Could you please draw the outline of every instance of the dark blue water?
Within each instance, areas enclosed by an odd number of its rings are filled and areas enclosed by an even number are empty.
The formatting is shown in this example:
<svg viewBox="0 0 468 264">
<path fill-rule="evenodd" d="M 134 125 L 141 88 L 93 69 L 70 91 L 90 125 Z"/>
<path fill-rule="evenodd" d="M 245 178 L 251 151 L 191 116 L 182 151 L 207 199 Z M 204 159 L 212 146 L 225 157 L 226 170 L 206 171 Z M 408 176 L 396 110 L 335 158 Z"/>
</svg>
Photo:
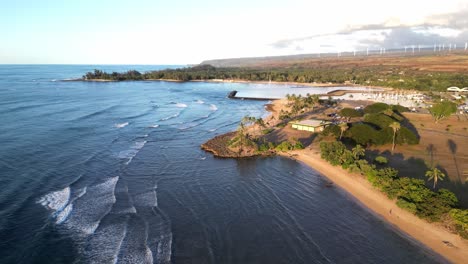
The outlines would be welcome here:
<svg viewBox="0 0 468 264">
<path fill-rule="evenodd" d="M 233 130 L 243 115 L 265 116 L 264 102 L 232 100 L 225 98 L 229 90 L 247 91 L 250 86 L 245 84 L 142 82 L 99 83 L 83 82 L 61 82 L 57 80 L 79 77 L 94 66 L 16 66 L 2 65 L 0 72 L 0 263 L 297 263 L 434 263 L 443 261 L 433 253 L 402 235 L 358 204 L 341 189 L 326 187 L 326 178 L 298 162 L 279 157 L 238 160 L 214 158 L 200 149 L 200 144 L 218 134 Z M 159 66 L 101 66 L 103 70 L 114 71 L 133 69 L 145 71 Z"/>
</svg>

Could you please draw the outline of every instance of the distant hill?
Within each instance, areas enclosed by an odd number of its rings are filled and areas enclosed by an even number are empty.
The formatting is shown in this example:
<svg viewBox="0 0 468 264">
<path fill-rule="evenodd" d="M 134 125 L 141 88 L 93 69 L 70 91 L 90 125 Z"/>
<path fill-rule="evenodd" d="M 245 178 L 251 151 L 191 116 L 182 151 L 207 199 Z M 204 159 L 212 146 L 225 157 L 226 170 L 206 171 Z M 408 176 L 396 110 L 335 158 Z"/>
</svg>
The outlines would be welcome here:
<svg viewBox="0 0 468 264">
<path fill-rule="evenodd" d="M 435 53 L 426 49 L 425 51 L 413 53 L 412 52 L 394 51 L 381 55 L 379 53 L 375 54 L 375 51 L 368 56 L 362 52 L 355 55 L 352 53 L 342 53 L 340 57 L 335 54 L 308 54 L 285 56 L 242 58 L 222 59 L 202 61 L 202 65 L 211 65 L 218 68 L 235 67 L 260 68 L 267 69 L 292 68 L 315 69 L 331 68 L 342 69 L 366 68 L 378 66 L 379 68 L 391 70 L 397 68 L 400 70 L 406 70 L 427 72 L 468 73 L 468 52 L 460 50 L 455 52 L 439 52 Z"/>
</svg>

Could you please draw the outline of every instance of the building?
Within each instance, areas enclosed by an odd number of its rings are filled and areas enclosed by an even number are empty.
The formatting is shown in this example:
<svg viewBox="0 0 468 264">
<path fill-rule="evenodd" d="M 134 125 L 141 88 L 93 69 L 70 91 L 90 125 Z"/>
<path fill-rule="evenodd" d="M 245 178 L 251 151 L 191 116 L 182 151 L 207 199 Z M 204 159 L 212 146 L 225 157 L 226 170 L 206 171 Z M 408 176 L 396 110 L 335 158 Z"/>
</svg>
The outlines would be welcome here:
<svg viewBox="0 0 468 264">
<path fill-rule="evenodd" d="M 308 119 L 309 120 L 296 121 L 290 122 L 292 128 L 299 130 L 307 131 L 317 133 L 323 131 L 323 130 L 327 125 L 331 124 L 330 122 L 322 120 L 318 120 Z"/>
</svg>

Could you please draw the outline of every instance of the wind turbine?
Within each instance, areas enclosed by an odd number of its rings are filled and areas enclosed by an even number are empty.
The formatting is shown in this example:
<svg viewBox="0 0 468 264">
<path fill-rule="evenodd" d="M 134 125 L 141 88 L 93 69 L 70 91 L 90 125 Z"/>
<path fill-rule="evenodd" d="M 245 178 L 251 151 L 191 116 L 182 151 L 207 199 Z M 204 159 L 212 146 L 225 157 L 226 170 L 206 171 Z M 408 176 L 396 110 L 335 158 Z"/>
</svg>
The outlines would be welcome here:
<svg viewBox="0 0 468 264">
<path fill-rule="evenodd" d="M 366 53 L 367 57 L 369 54 L 369 49 L 367 46 Z M 467 48 L 466 46 L 467 46 L 465 43 L 465 51 Z"/>
<path fill-rule="evenodd" d="M 434 44 L 434 52 L 436 52 L 436 44 Z"/>
<path fill-rule="evenodd" d="M 467 51 L 468 47 L 468 42 L 465 42 L 465 46 L 464 50 Z"/>
<path fill-rule="evenodd" d="M 412 45 L 412 52 L 414 55 L 415 51 L 415 47 L 416 46 Z"/>
</svg>

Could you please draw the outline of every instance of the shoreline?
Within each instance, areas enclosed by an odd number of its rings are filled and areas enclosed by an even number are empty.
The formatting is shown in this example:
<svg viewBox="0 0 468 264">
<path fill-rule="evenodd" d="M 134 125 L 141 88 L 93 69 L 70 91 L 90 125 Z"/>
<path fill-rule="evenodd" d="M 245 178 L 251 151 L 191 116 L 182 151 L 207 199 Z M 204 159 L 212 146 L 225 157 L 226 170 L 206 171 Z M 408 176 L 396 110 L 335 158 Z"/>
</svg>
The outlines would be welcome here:
<svg viewBox="0 0 468 264">
<path fill-rule="evenodd" d="M 299 161 L 322 175 L 345 191 L 371 212 L 398 231 L 433 251 L 448 261 L 455 263 L 465 263 L 468 258 L 468 241 L 457 234 L 452 233 L 443 226 L 442 223 L 430 223 L 401 208 L 396 205 L 396 200 L 389 199 L 386 195 L 375 188 L 369 183 L 365 177 L 359 174 L 353 174 L 340 167 L 336 167 L 330 164 L 320 156 L 320 150 L 309 148 L 301 150 L 294 150 L 286 152 L 277 152 L 278 155 Z M 282 107 L 282 100 L 274 100 L 268 109 L 270 116 L 276 116 Z"/>
<path fill-rule="evenodd" d="M 430 223 L 397 206 L 395 201 L 389 199 L 381 192 L 373 187 L 363 176 L 356 174 L 352 174 L 341 168 L 333 166 L 321 158 L 319 153 L 314 150 L 300 150 L 278 154 L 284 157 L 293 158 L 303 163 L 318 172 L 338 186 L 360 202 L 364 206 L 391 225 L 435 252 L 449 261 L 455 263 L 464 263 L 468 258 L 468 242 L 456 234 L 451 233 L 440 224 Z"/>
<path fill-rule="evenodd" d="M 369 183 L 365 177 L 359 174 L 353 174 L 339 167 L 333 166 L 321 158 L 320 151 L 316 149 L 309 148 L 302 150 L 296 150 L 284 152 L 276 152 L 276 154 L 281 156 L 299 161 L 319 173 L 342 189 L 373 214 L 388 224 L 398 232 L 424 247 L 433 251 L 437 257 L 453 263 L 464 263 L 468 258 L 468 241 L 457 234 L 452 233 L 444 227 L 442 223 L 431 223 L 419 218 L 415 215 L 401 208 L 396 205 L 396 200 L 389 199 L 386 195 L 375 188 Z M 283 100 L 275 100 L 265 108 L 270 114 L 268 118 L 277 116 L 282 107 Z M 216 152 L 212 151 L 216 155 Z"/>
<path fill-rule="evenodd" d="M 186 81 L 173 79 L 143 79 L 141 80 L 122 80 L 125 81 L 151 81 L 174 82 L 195 82 L 218 83 L 235 83 L 258 84 L 265 84 L 286 85 L 290 85 L 308 87 L 360 87 L 372 89 L 382 89 L 386 91 L 394 90 L 394 88 L 379 86 L 365 85 L 346 83 L 311 83 L 289 82 L 267 81 L 258 81 L 235 79 L 236 80 L 218 79 L 194 80 L 190 80 Z M 77 82 L 81 81 L 86 82 L 120 82 L 119 80 L 97 79 L 88 79 L 76 78 L 74 79 L 64 79 L 59 81 L 70 82 Z"/>
</svg>

